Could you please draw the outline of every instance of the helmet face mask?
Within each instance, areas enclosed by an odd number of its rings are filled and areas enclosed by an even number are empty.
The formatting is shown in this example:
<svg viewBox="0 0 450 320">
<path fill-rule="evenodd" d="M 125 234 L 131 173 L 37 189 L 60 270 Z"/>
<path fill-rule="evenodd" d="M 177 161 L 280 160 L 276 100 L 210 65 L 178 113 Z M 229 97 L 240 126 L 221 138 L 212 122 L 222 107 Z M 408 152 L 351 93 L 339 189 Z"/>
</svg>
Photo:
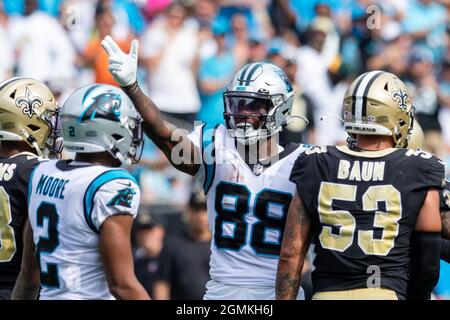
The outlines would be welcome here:
<svg viewBox="0 0 450 320">
<path fill-rule="evenodd" d="M 131 101 L 122 90 L 113 86 L 101 84 L 94 84 L 77 89 L 66 101 L 61 112 L 61 124 L 64 141 L 65 149 L 72 152 L 81 153 L 88 153 L 107 152 L 114 158 L 125 164 L 129 165 L 137 162 L 142 152 L 143 144 L 142 119 L 135 109 Z"/>
<path fill-rule="evenodd" d="M 264 131 L 269 131 L 267 127 L 271 127 L 274 121 L 274 117 L 268 115 L 269 110 L 273 109 L 273 102 L 267 97 L 255 97 L 242 95 L 240 96 L 233 93 L 229 95 L 225 94 L 224 96 L 225 110 L 224 116 L 230 128 L 234 128 L 232 133 L 239 141 L 243 141 L 249 144 L 253 144 L 259 139 L 264 136 L 268 136 Z"/>
<path fill-rule="evenodd" d="M 47 123 L 50 129 L 50 133 L 46 143 L 48 149 L 48 153 L 51 154 L 58 155 L 58 156 L 62 153 L 63 149 L 63 139 L 61 131 L 61 122 L 59 116 L 60 108 L 58 108 L 56 112 L 50 110 L 46 110 L 42 116 L 43 120 Z"/>
<path fill-rule="evenodd" d="M 246 144 L 254 144 L 262 138 L 267 138 L 282 130 L 283 127 L 287 125 L 292 107 L 294 92 L 290 82 L 282 70 L 274 65 L 267 63 L 253 63 L 245 66 L 237 73 L 226 90 L 223 95 L 224 101 L 224 116 L 227 127 L 230 133 L 238 142 Z"/>
</svg>

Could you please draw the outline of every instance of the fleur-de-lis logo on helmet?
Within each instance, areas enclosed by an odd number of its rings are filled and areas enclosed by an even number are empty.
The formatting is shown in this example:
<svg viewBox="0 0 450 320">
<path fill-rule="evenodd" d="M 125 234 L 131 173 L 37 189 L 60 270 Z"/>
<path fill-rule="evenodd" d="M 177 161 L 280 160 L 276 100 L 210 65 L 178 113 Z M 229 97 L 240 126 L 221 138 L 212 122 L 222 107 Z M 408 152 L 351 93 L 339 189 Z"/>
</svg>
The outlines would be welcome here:
<svg viewBox="0 0 450 320">
<path fill-rule="evenodd" d="M 36 109 L 42 106 L 43 102 L 41 98 L 37 96 L 34 96 L 31 91 L 27 86 L 25 90 L 25 96 L 23 97 L 19 97 L 15 102 L 16 106 L 22 109 L 22 112 L 30 118 L 32 118 L 33 114 L 34 113 L 38 114 L 37 113 Z"/>
<path fill-rule="evenodd" d="M 407 103 L 409 99 L 407 92 L 401 89 L 398 90 L 400 91 L 397 91 L 393 92 L 392 97 L 397 103 L 398 107 L 403 111 L 405 111 L 407 108 Z"/>
</svg>

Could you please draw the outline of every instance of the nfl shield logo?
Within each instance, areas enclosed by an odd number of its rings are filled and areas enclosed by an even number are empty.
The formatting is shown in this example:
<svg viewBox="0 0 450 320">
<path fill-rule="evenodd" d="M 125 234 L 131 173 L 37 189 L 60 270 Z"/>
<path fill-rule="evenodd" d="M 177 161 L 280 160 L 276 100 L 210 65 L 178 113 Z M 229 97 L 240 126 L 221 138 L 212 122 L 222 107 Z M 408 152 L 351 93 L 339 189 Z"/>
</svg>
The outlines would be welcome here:
<svg viewBox="0 0 450 320">
<path fill-rule="evenodd" d="M 253 171 L 255 175 L 260 175 L 263 171 L 264 168 L 262 164 L 258 163 L 255 166 L 254 164 Z"/>
</svg>

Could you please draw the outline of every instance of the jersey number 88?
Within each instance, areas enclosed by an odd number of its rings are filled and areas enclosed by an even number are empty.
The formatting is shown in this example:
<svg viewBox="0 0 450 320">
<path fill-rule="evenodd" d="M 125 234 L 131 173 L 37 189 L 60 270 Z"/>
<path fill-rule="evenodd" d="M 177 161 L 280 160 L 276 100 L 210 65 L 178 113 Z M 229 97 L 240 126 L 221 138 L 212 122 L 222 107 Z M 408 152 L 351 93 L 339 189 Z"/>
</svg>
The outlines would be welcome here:
<svg viewBox="0 0 450 320">
<path fill-rule="evenodd" d="M 245 215 L 249 214 L 251 193 L 248 188 L 244 185 L 235 184 L 226 182 L 221 182 L 216 186 L 215 209 L 217 213 L 215 221 L 214 240 L 216 246 L 220 249 L 239 251 L 246 243 L 246 237 L 249 227 L 245 220 Z M 255 196 L 254 210 L 253 214 L 258 220 L 252 227 L 250 240 L 249 244 L 257 255 L 274 256 L 278 256 L 280 251 L 282 236 L 284 231 L 288 208 L 292 198 L 292 194 L 266 189 L 264 189 Z M 281 213 L 279 216 L 269 216 L 269 205 L 280 207 Z M 235 199 L 232 208 L 224 208 L 224 197 Z M 224 225 L 231 225 L 233 230 L 232 234 L 224 235 Z M 277 240 L 268 241 L 266 239 L 269 232 L 278 236 Z"/>
</svg>

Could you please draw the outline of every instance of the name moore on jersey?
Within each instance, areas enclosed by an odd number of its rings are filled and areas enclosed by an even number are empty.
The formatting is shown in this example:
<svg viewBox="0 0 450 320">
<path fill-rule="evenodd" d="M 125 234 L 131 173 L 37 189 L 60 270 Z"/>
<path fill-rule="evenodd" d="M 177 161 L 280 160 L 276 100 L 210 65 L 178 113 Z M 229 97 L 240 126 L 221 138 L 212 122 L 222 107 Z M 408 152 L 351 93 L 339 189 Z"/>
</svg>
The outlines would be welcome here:
<svg viewBox="0 0 450 320">
<path fill-rule="evenodd" d="M 83 164 L 70 161 L 60 161 L 52 160 L 41 164 L 33 171 L 29 187 L 29 216 L 36 248 L 36 253 L 41 272 L 41 299 L 114 299 L 109 291 L 104 269 L 99 252 L 99 241 L 100 229 L 103 222 L 110 217 L 117 214 L 129 214 L 135 217 L 139 206 L 140 194 L 139 188 L 134 178 L 125 170 L 96 165 Z"/>
</svg>

